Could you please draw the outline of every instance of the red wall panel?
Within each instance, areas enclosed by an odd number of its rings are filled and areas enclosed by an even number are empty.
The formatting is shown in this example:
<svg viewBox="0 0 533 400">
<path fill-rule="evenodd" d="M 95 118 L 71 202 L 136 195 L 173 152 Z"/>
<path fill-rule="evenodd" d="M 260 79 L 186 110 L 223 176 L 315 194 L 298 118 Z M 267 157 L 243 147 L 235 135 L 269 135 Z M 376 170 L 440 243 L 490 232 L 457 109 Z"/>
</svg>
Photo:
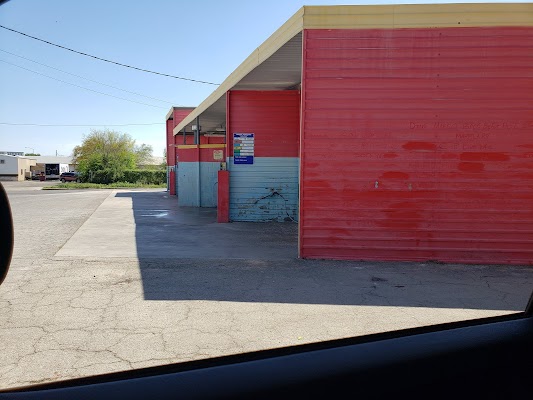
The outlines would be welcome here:
<svg viewBox="0 0 533 400">
<path fill-rule="evenodd" d="M 311 258 L 390 260 L 435 260 L 451 262 L 533 264 L 533 51 L 533 28 L 448 28 L 444 29 L 350 30 L 305 30 L 302 95 L 300 226 L 300 257 Z"/>
<path fill-rule="evenodd" d="M 187 134 L 185 144 L 183 140 L 183 136 L 180 132 L 180 134 L 175 135 L 174 139 L 176 145 L 180 145 L 187 144 L 187 145 L 194 144 L 194 135 L 190 134 Z"/>
<path fill-rule="evenodd" d="M 209 148 L 205 148 L 201 147 L 187 148 L 177 148 L 177 153 L 179 158 L 179 162 L 212 162 L 219 163 L 225 160 L 226 158 L 225 152 L 226 150 L 223 145 L 219 145 L 219 146 L 215 148 L 211 147 Z M 215 159 L 215 152 L 219 152 L 222 151 L 222 159 Z"/>
<path fill-rule="evenodd" d="M 219 170 L 217 178 L 218 178 L 217 187 L 217 223 L 225 223 L 229 222 L 229 171 L 225 170 Z"/>
<path fill-rule="evenodd" d="M 201 135 L 200 138 L 200 144 L 225 144 L 226 137 L 212 137 Z M 177 134 L 174 138 L 174 145 L 194 144 L 194 135 L 190 133 L 186 135 L 186 140 L 184 144 L 183 135 L 181 134 Z"/>
<path fill-rule="evenodd" d="M 200 148 L 200 161 L 203 162 L 213 162 L 218 163 L 225 162 L 226 158 L 225 152 L 225 148 L 223 147 L 217 147 L 215 148 Z M 222 159 L 217 160 L 214 156 L 218 153 L 220 154 L 221 151 L 222 153 Z"/>
<path fill-rule="evenodd" d="M 182 144 L 182 138 L 180 135 L 174 136 L 173 131 L 174 127 L 178 125 L 194 108 L 174 108 L 172 115 L 172 119 L 168 119 L 166 122 L 167 151 L 167 165 L 171 166 L 176 164 L 176 152 L 175 145 Z"/>
<path fill-rule="evenodd" d="M 193 108 L 175 108 L 173 112 L 174 126 L 176 126 L 188 115 L 195 109 Z"/>
<path fill-rule="evenodd" d="M 184 162 L 199 162 L 200 154 L 200 150 L 197 146 L 193 148 L 177 148 L 177 152 L 179 163 Z"/>
<path fill-rule="evenodd" d="M 170 166 L 175 165 L 176 157 L 175 159 L 176 152 L 174 144 L 173 130 L 174 126 L 174 122 L 171 118 L 166 121 L 166 126 L 167 148 L 167 166 Z"/>
<path fill-rule="evenodd" d="M 228 96 L 228 120 L 227 124 L 228 144 L 228 156 L 233 156 L 233 133 L 255 133 L 254 153 L 256 157 L 298 157 L 299 141 L 299 113 L 300 95 L 299 91 L 229 91 Z"/>
<path fill-rule="evenodd" d="M 224 137 L 207 137 L 207 143 L 210 144 L 225 144 L 226 142 L 226 138 Z"/>
</svg>

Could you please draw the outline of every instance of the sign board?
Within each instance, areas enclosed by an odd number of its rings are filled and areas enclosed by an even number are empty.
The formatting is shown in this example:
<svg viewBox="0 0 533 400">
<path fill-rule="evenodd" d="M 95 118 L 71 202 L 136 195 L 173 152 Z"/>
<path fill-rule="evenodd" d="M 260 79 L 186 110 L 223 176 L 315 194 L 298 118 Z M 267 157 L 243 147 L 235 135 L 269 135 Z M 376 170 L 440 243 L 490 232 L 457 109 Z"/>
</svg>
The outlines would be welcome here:
<svg viewBox="0 0 533 400">
<path fill-rule="evenodd" d="M 223 160 L 223 150 L 213 150 L 213 159 L 217 161 Z"/>
<path fill-rule="evenodd" d="M 234 163 L 235 164 L 253 164 L 254 156 L 254 133 L 234 133 L 233 136 Z"/>
</svg>

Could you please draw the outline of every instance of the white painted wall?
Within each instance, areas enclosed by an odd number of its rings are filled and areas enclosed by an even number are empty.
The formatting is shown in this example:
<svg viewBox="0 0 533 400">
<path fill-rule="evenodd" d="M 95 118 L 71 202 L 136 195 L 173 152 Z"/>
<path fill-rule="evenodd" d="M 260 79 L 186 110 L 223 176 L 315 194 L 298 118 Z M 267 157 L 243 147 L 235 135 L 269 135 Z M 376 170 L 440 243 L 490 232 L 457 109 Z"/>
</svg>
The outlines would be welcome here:
<svg viewBox="0 0 533 400">
<path fill-rule="evenodd" d="M 17 157 L 13 156 L 4 155 L 0 155 L 0 180 L 18 180 L 18 176 L 20 172 L 18 169 L 18 161 Z"/>
<path fill-rule="evenodd" d="M 35 164 L 35 160 L 27 158 L 22 158 L 13 156 L 5 155 L 0 155 L 0 180 L 20 181 L 24 181 L 26 176 L 30 173 L 30 167 Z"/>
</svg>

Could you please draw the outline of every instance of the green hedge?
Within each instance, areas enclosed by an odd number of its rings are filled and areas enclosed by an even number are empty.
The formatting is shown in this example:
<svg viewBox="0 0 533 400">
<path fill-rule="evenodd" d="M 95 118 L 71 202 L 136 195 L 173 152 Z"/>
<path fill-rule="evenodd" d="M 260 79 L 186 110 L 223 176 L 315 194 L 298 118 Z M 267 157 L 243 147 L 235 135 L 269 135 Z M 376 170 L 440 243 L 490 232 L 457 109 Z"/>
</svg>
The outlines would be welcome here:
<svg viewBox="0 0 533 400">
<path fill-rule="evenodd" d="M 116 171 L 109 169 L 103 169 L 105 170 L 91 171 L 84 177 L 83 181 L 86 182 L 102 184 L 107 184 L 119 181 L 121 180 L 121 174 Z"/>
<path fill-rule="evenodd" d="M 143 184 L 154 185 L 166 184 L 166 170 L 128 170 L 121 172 L 108 169 L 103 170 L 95 171 L 90 171 L 81 178 L 85 182 L 101 184 L 108 184 L 118 182 L 123 182 Z"/>
<path fill-rule="evenodd" d="M 166 170 L 128 170 L 124 172 L 122 181 L 127 182 L 133 183 L 152 184 L 157 184 L 155 185 L 166 183 Z"/>
</svg>

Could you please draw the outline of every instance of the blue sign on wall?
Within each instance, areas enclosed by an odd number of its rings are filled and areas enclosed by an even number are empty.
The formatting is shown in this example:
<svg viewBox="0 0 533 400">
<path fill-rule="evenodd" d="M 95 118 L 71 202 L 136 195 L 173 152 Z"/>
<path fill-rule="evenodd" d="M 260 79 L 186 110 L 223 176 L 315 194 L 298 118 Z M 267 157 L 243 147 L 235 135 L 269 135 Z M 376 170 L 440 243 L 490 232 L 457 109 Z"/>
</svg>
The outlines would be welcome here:
<svg viewBox="0 0 533 400">
<path fill-rule="evenodd" d="M 234 164 L 253 164 L 254 154 L 254 133 L 233 133 L 233 142 Z"/>
</svg>

